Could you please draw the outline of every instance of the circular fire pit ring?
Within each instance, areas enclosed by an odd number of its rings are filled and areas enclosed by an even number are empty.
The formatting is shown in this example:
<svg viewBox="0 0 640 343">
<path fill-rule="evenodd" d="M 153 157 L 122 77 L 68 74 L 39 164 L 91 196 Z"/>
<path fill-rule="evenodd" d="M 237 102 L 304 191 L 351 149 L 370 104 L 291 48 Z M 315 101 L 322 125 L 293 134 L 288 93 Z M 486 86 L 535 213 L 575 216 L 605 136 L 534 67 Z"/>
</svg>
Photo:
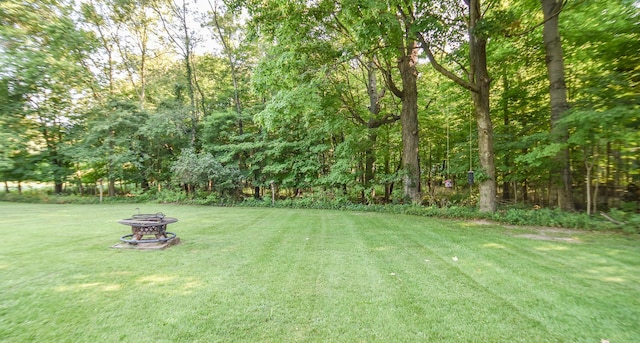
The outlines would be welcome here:
<svg viewBox="0 0 640 343">
<path fill-rule="evenodd" d="M 176 233 L 168 232 L 166 230 L 167 225 L 179 221 L 175 218 L 167 217 L 160 212 L 153 214 L 137 214 L 129 218 L 118 221 L 121 224 L 126 225 L 131 227 L 132 233 L 121 237 L 120 240 L 129 244 L 166 242 L 175 238 L 176 238 Z M 142 238 L 147 235 L 154 235 L 155 239 L 150 238 L 146 239 Z"/>
<path fill-rule="evenodd" d="M 164 233 L 166 237 L 162 238 L 150 239 L 134 239 L 135 234 L 131 234 L 123 236 L 119 239 L 123 242 L 131 244 L 146 243 L 151 243 L 166 242 L 176 238 L 176 234 L 172 232 L 165 231 Z"/>
</svg>

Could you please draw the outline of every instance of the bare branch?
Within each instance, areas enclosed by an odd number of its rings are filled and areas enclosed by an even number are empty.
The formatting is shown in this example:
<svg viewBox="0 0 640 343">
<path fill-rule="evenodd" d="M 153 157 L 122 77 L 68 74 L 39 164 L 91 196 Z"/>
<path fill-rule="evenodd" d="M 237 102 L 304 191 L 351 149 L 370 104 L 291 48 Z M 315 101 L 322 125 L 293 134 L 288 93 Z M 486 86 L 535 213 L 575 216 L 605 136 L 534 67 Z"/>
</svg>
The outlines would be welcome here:
<svg viewBox="0 0 640 343">
<path fill-rule="evenodd" d="M 423 34 L 418 34 L 418 37 L 421 43 L 422 47 L 430 61 L 433 67 L 440 73 L 464 88 L 470 91 L 475 92 L 479 91 L 478 87 L 470 82 L 463 79 L 458 76 L 440 64 L 435 57 L 431 49 L 430 45 L 424 38 Z"/>
<path fill-rule="evenodd" d="M 559 3 L 559 5 L 556 11 L 549 15 L 549 17 L 535 25 L 524 31 L 516 33 L 509 34 L 505 34 L 505 37 L 510 38 L 522 36 L 526 35 L 530 33 L 539 27 L 544 25 L 545 23 L 559 15 L 565 7 L 568 0 L 564 0 L 563 2 Z"/>
</svg>

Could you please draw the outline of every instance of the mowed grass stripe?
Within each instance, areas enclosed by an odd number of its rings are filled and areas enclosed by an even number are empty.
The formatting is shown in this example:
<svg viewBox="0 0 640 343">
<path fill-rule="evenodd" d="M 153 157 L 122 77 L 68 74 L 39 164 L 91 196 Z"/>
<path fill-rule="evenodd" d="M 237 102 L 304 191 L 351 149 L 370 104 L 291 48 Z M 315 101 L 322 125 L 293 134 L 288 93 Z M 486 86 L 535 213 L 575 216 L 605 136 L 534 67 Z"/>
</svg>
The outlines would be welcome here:
<svg viewBox="0 0 640 343">
<path fill-rule="evenodd" d="M 405 225 L 406 230 L 395 230 L 396 244 L 403 253 L 389 252 L 383 258 L 395 261 L 397 274 L 400 279 L 401 290 L 405 293 L 404 299 L 413 299 L 410 304 L 419 309 L 419 315 L 414 316 L 415 320 L 414 327 L 426 327 L 425 332 L 437 332 L 437 336 L 427 336 L 428 338 L 443 341 L 456 341 L 475 335 L 474 340 L 483 341 L 499 338 L 500 341 L 526 341 L 536 336 L 551 337 L 548 333 L 530 318 L 514 310 L 512 306 L 487 288 L 480 285 L 459 268 L 468 257 L 460 243 L 451 243 L 447 235 L 439 233 L 440 229 L 447 230 L 437 221 L 431 222 L 429 227 L 422 227 L 420 221 L 413 223 L 409 216 Z M 491 327 L 491 338 L 476 334 L 481 332 L 480 327 Z M 516 332 L 512 329 L 516 323 L 520 331 Z M 386 236 L 393 237 L 395 231 L 390 231 Z M 435 323 L 439 328 L 432 330 Z M 392 221 L 397 223 L 397 217 Z"/>
<path fill-rule="evenodd" d="M 607 234 L 571 233 L 578 243 L 533 240 L 516 236 L 530 229 L 445 221 L 408 216 L 330 211 L 229 208 L 164 205 L 35 205 L 0 203 L 0 215 L 11 223 L 0 228 L 5 238 L 0 253 L 0 341 L 146 342 L 207 341 L 232 342 L 324 342 L 329 341 L 394 342 L 484 342 L 488 341 L 539 342 L 631 341 L 640 336 L 638 292 L 640 261 L 637 239 Z M 108 249 L 129 229 L 116 222 L 136 212 L 136 206 L 144 213 L 161 211 L 181 220 L 168 229 L 177 232 L 183 243 L 167 250 L 148 252 Z"/>
<path fill-rule="evenodd" d="M 459 240 L 473 235 L 469 242 L 481 242 L 489 237 L 493 242 L 488 244 L 476 245 L 476 249 L 468 249 L 458 256 L 460 261 L 455 263 L 466 276 L 485 289 L 487 294 L 493 294 L 499 297 L 530 318 L 542 323 L 550 334 L 539 339 L 549 339 L 560 332 L 576 341 L 589 330 L 593 336 L 603 334 L 601 322 L 611 319 L 595 315 L 587 318 L 587 324 L 583 326 L 567 325 L 573 319 L 584 320 L 585 315 L 595 308 L 606 308 L 622 301 L 637 303 L 637 296 L 629 300 L 628 293 L 616 295 L 615 288 L 620 284 L 603 285 L 595 285 L 592 281 L 575 273 L 585 266 L 584 249 L 588 249 L 587 256 L 594 257 L 593 248 L 578 244 L 509 238 L 503 235 L 491 238 L 492 232 L 479 228 L 465 228 L 456 233 Z M 621 322 L 627 321 L 630 317 L 625 311 L 629 306 L 618 304 L 623 311 L 611 311 L 610 316 Z M 636 287 L 637 274 L 625 272 L 627 284 L 623 286 L 626 292 Z M 445 241 L 438 245 L 451 252 L 452 247 Z M 580 234 L 590 240 L 594 235 Z M 604 235 L 594 234 L 602 239 Z M 462 244 L 468 248 L 474 245 Z M 633 255 L 635 249 L 630 246 Z M 455 249 L 460 247 L 454 243 Z M 502 242 L 496 245 L 495 241 Z M 577 259 L 583 262 L 576 263 Z"/>
<path fill-rule="evenodd" d="M 284 238 L 266 247 L 266 260 L 261 258 L 256 267 L 248 273 L 258 285 L 266 285 L 262 298 L 271 309 L 270 320 L 284 326 L 291 337 L 339 336 L 343 333 L 363 330 L 357 322 L 363 316 L 357 313 L 365 302 L 355 297 L 361 292 L 374 283 L 368 281 L 370 270 L 362 268 L 362 260 L 366 258 L 365 250 L 358 247 L 350 237 L 354 231 L 353 222 L 335 214 L 327 216 L 319 211 L 301 211 L 311 224 L 304 227 L 297 225 L 288 225 L 291 221 L 287 218 L 274 229 L 281 231 Z M 261 268 L 259 262 L 266 266 Z M 364 293 L 381 293 L 373 291 Z"/>
</svg>

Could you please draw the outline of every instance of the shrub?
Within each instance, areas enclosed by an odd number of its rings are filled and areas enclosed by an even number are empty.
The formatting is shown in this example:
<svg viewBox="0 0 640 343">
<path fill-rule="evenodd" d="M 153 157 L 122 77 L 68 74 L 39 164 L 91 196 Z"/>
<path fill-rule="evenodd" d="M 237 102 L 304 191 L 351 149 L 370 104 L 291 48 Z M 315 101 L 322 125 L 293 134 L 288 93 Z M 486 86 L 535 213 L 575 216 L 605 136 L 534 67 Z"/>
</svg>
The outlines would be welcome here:
<svg viewBox="0 0 640 343">
<path fill-rule="evenodd" d="M 620 228 L 623 232 L 628 233 L 640 233 L 640 214 L 631 212 L 626 212 L 621 210 L 613 209 L 607 215 L 613 220 L 617 223 L 610 221 L 610 225 L 614 225 Z"/>
<path fill-rule="evenodd" d="M 612 210 L 609 215 L 617 224 L 600 216 L 589 216 L 585 213 L 569 212 L 564 212 L 558 209 L 529 209 L 514 207 L 501 208 L 497 213 L 479 213 L 475 207 L 458 205 L 443 207 L 435 206 L 424 206 L 409 204 L 365 204 L 352 202 L 346 197 L 315 197 L 289 198 L 272 202 L 270 197 L 259 199 L 251 197 L 240 201 L 229 195 L 201 191 L 196 194 L 187 194 L 179 189 L 173 189 L 166 187 L 162 191 L 152 190 L 136 193 L 126 197 L 103 197 L 103 203 L 117 203 L 128 202 L 135 203 L 146 202 L 177 203 L 220 206 L 266 207 L 317 209 L 323 209 L 400 214 L 465 220 L 484 219 L 515 225 L 546 226 L 593 230 L 620 230 L 627 233 L 640 233 L 640 214 L 626 212 L 619 210 Z M 42 192 L 25 192 L 21 194 L 14 193 L 0 193 L 0 201 L 6 201 L 36 203 L 80 203 L 87 204 L 100 202 L 98 196 L 52 195 Z"/>
</svg>

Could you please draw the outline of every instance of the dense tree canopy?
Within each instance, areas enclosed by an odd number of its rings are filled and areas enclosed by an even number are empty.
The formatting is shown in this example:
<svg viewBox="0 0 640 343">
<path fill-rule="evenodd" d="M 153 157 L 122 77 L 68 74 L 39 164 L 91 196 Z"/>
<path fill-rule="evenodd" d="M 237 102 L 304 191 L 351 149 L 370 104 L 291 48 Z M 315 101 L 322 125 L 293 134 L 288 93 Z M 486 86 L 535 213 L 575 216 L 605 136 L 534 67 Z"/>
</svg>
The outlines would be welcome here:
<svg viewBox="0 0 640 343">
<path fill-rule="evenodd" d="M 394 1 L 120 0 L 98 1 L 49 0 L 36 2 L 12 0 L 0 2 L 0 174 L 7 192 L 27 181 L 51 182 L 57 192 L 86 193 L 102 181 L 108 185 L 108 194 L 182 192 L 191 197 L 258 198 L 275 189 L 279 196 L 308 196 L 364 202 L 405 202 L 440 206 L 453 203 L 477 205 L 481 211 L 494 212 L 501 201 L 591 211 L 606 207 L 622 207 L 639 196 L 628 192 L 640 181 L 640 55 L 640 6 L 636 0 L 591 1 L 529 0 L 514 3 L 506 1 Z"/>
</svg>

